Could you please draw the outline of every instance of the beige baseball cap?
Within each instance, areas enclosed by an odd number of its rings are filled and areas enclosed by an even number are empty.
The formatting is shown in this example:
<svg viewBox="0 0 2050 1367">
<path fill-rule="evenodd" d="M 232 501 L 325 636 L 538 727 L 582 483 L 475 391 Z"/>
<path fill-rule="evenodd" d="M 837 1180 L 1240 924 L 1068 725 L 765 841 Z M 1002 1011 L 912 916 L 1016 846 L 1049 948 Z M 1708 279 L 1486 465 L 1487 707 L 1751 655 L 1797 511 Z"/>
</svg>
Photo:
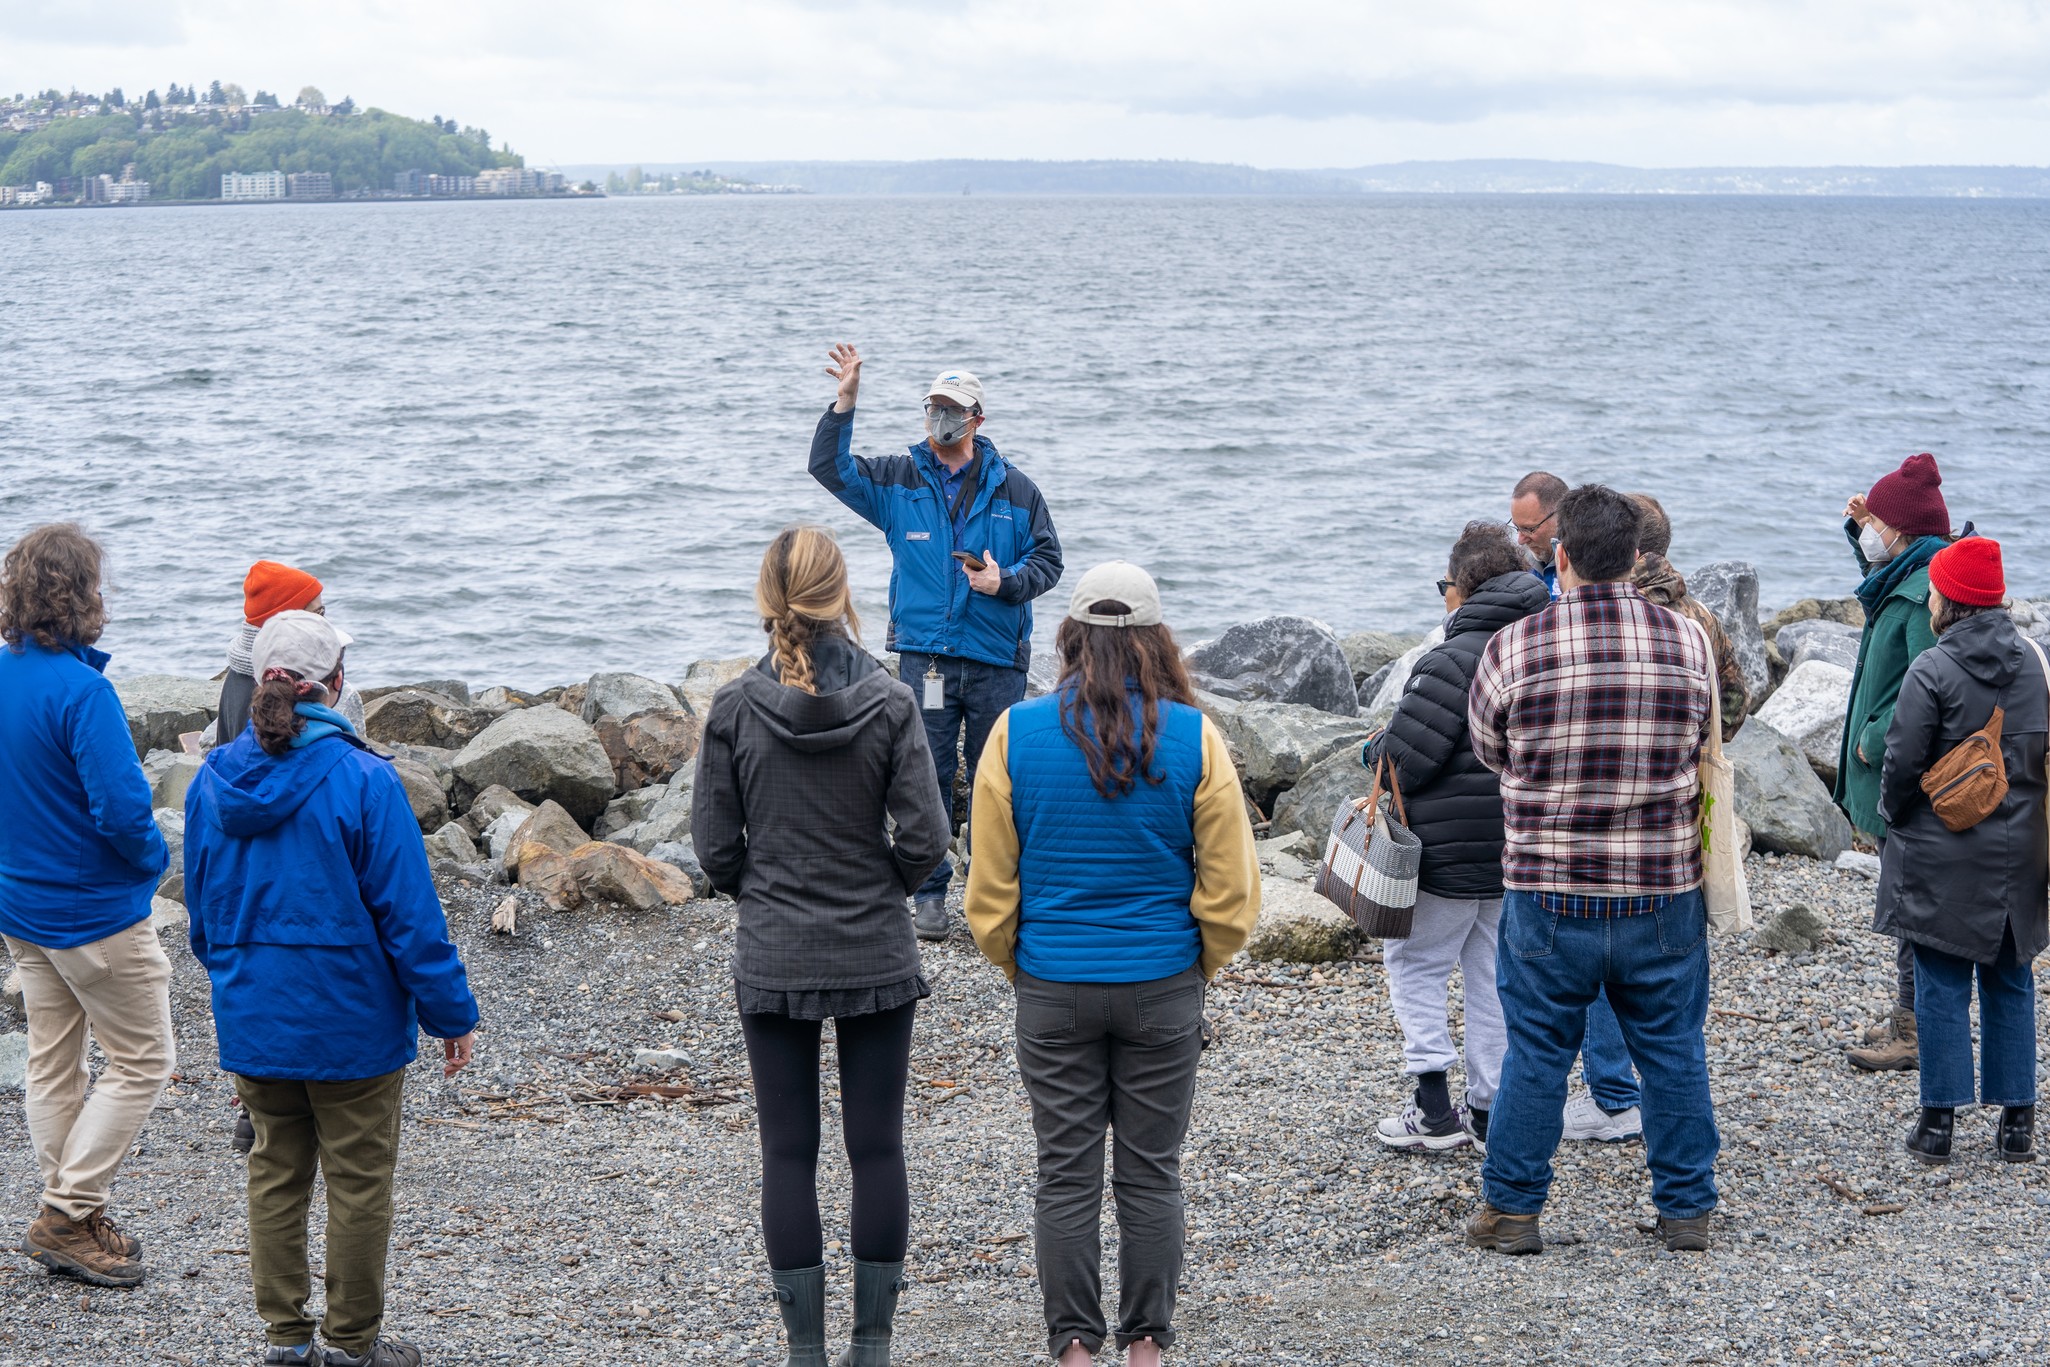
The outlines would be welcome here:
<svg viewBox="0 0 2050 1367">
<path fill-rule="evenodd" d="M 980 410 L 983 400 L 982 384 L 975 375 L 965 370 L 951 370 L 942 373 L 934 380 L 928 391 L 927 398 L 943 398 L 969 409 Z"/>
<path fill-rule="evenodd" d="M 1117 627 L 1160 625 L 1163 619 L 1159 590 L 1153 578 L 1140 567 L 1123 561 L 1114 561 L 1097 566 L 1086 573 L 1074 588 L 1067 619 L 1091 625 Z M 1089 609 L 1102 600 L 1124 603 L 1129 610 L 1123 614 L 1098 614 Z"/>
<path fill-rule="evenodd" d="M 253 667 L 259 682 L 270 669 L 284 669 L 307 681 L 320 682 L 330 678 L 353 638 L 327 622 L 323 615 L 296 609 L 276 614 L 261 627 L 252 646 Z"/>
</svg>

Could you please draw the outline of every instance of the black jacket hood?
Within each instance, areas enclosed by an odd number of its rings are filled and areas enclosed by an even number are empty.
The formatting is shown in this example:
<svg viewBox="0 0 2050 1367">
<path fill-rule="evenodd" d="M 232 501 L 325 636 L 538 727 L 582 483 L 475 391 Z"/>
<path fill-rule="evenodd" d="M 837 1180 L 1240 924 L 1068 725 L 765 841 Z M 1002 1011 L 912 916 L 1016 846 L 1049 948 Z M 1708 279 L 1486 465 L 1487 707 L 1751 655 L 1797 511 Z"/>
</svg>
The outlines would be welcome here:
<svg viewBox="0 0 2050 1367">
<path fill-rule="evenodd" d="M 1969 617 L 1952 626 L 1940 639 L 1941 648 L 1972 678 L 1994 689 L 2004 689 L 2021 674 L 2026 649 L 2007 611 L 1996 610 Z"/>
<path fill-rule="evenodd" d="M 1448 638 L 1475 631 L 1492 634 L 1545 608 L 1551 602 L 1549 589 L 1543 581 L 1529 571 L 1516 571 L 1484 582 L 1453 614 L 1445 629 Z"/>
<path fill-rule="evenodd" d="M 816 694 L 784 685 L 778 680 L 773 652 L 763 657 L 758 666 L 741 677 L 743 701 L 778 739 L 804 752 L 821 752 L 848 746 L 880 711 L 893 690 L 903 686 L 854 643 L 837 636 L 821 636 L 812 647 Z"/>
</svg>

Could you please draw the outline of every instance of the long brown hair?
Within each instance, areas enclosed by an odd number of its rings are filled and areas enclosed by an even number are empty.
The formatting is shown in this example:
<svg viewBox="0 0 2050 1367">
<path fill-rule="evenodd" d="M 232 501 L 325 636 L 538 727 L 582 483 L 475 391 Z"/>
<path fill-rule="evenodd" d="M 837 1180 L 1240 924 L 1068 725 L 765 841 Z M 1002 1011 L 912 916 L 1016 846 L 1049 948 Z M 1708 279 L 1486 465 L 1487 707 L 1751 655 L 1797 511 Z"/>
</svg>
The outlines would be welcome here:
<svg viewBox="0 0 2050 1367">
<path fill-rule="evenodd" d="M 858 643 L 860 626 L 852 600 L 845 560 L 831 533 L 820 527 L 800 524 L 784 529 L 766 548 L 755 589 L 755 605 L 772 640 L 775 662 L 781 683 L 808 693 L 816 693 L 812 644 L 820 634 L 844 634 Z"/>
<path fill-rule="evenodd" d="M 1083 752 L 1093 786 L 1107 799 L 1129 794 L 1141 776 L 1150 784 L 1161 784 L 1166 774 L 1154 771 L 1161 701 L 1195 704 L 1193 687 L 1172 634 L 1165 625 L 1109 627 L 1063 619 L 1056 636 L 1056 648 L 1062 662 L 1060 710 L 1063 730 Z M 1131 611 L 1124 603 L 1104 599 L 1087 609 L 1095 614 L 1118 615 Z M 1131 694 L 1138 693 L 1138 719 L 1135 727 Z"/>
<path fill-rule="evenodd" d="M 103 558 L 101 547 L 74 523 L 58 523 L 36 527 L 19 540 L 0 563 L 0 638 L 15 648 L 31 636 L 42 647 L 55 650 L 72 644 L 86 646 L 100 639 L 107 615 L 99 592 Z"/>
</svg>

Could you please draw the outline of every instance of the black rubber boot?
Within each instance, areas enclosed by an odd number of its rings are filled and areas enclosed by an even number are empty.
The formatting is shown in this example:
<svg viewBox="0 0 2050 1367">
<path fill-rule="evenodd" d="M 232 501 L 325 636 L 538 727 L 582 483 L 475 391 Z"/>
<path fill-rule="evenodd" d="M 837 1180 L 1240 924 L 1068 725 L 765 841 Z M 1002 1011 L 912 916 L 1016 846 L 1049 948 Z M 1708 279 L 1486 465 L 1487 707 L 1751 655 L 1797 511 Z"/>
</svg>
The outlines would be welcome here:
<svg viewBox="0 0 2050 1367">
<path fill-rule="evenodd" d="M 771 1272 L 774 1294 L 785 1327 L 787 1342 L 786 1367 L 826 1367 L 824 1312 L 825 1290 L 824 1269 L 822 1265 L 806 1269 Z"/>
<path fill-rule="evenodd" d="M 2034 1129 L 2035 1105 L 2003 1108 L 1998 1128 L 1998 1147 L 2001 1158 L 2009 1162 L 2035 1162 Z"/>
<path fill-rule="evenodd" d="M 889 1367 L 894 1317 L 899 1294 L 904 1287 L 903 1262 L 883 1263 L 854 1259 L 854 1322 L 851 1346 L 837 1360 L 836 1367 Z"/>
<path fill-rule="evenodd" d="M 1954 1108 L 1923 1107 L 1917 1124 L 1905 1142 L 1906 1151 L 1921 1162 L 1932 1164 L 1944 1164 L 1950 1161 L 1955 1114 Z"/>
</svg>

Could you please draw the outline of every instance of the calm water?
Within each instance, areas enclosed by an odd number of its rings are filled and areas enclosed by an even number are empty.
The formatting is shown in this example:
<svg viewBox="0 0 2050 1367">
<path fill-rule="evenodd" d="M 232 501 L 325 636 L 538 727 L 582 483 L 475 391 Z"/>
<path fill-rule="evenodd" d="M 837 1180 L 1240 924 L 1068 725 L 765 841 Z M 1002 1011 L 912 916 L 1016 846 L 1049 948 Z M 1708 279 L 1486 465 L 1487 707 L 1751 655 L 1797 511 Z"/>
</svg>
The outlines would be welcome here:
<svg viewBox="0 0 2050 1367">
<path fill-rule="evenodd" d="M 1504 516 L 1507 487 L 1533 466 L 1658 493 L 1676 515 L 1675 561 L 1756 560 L 1768 604 L 1850 587 L 1837 517 L 1845 496 L 1919 449 L 1939 454 L 1953 513 L 2006 540 L 2011 583 L 2050 590 L 2044 459 L 2050 420 L 2050 205 L 1975 202 L 1395 197 L 1352 200 L 792 199 L 276 206 L 0 214 L 0 539 L 47 519 L 83 520 L 111 549 L 116 671 L 214 672 L 239 611 L 240 573 L 258 556 L 296 562 L 323 577 L 363 682 L 445 674 L 537 686 L 622 667 L 673 679 L 690 659 L 754 649 L 749 591 L 761 545 L 785 521 L 816 518 L 841 530 L 877 642 L 888 566 L 881 542 L 805 475 L 807 439 L 833 388 L 820 369 L 832 340 L 857 340 L 868 357 L 856 449 L 880 453 L 916 439 L 921 386 L 943 365 L 969 365 L 986 379 L 991 437 L 1046 490 L 1073 571 L 1118 555 L 1153 567 L 1188 639 L 1269 611 L 1305 611 L 1344 629 L 1428 625 L 1445 548 L 1466 518 Z M 1042 642 L 1064 597 L 1042 599 Z"/>
</svg>

